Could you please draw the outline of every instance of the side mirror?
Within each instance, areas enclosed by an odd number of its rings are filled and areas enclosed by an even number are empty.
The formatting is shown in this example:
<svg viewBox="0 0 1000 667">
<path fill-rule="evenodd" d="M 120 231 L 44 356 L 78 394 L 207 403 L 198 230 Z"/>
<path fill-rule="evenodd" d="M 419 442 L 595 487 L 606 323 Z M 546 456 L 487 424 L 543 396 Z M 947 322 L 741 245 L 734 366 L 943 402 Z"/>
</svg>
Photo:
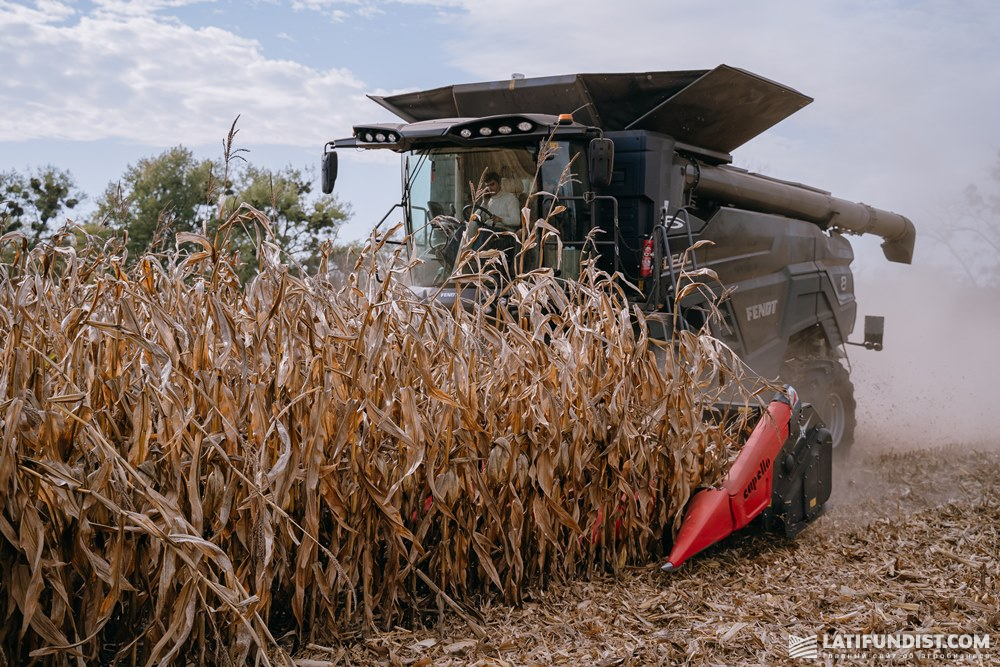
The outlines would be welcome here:
<svg viewBox="0 0 1000 667">
<path fill-rule="evenodd" d="M 330 148 L 333 144 L 327 144 L 322 158 L 321 181 L 322 192 L 329 195 L 333 192 L 338 170 L 338 156 L 334 149 Z"/>
<path fill-rule="evenodd" d="M 612 181 L 614 165 L 614 144 L 611 139 L 603 138 L 596 138 L 591 140 L 588 153 L 591 185 L 598 187 L 608 187 Z"/>
</svg>

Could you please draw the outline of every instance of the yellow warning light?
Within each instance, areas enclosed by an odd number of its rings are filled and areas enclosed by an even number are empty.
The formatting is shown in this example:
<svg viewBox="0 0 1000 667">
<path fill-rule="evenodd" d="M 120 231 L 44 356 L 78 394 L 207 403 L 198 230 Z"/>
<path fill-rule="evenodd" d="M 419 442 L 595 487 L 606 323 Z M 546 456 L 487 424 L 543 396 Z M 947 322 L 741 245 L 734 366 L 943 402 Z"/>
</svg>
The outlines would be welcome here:
<svg viewBox="0 0 1000 667">
<path fill-rule="evenodd" d="M 574 122 L 572 115 L 568 113 L 564 113 L 559 115 L 558 120 L 558 125 L 568 125 Z"/>
</svg>

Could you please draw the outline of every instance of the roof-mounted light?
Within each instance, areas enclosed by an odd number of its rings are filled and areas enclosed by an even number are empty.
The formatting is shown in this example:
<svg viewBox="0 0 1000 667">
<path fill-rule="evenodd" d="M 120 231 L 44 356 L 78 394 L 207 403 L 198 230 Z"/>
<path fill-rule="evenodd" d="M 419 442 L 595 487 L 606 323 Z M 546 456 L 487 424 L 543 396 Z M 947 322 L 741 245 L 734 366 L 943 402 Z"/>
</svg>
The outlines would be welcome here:
<svg viewBox="0 0 1000 667">
<path fill-rule="evenodd" d="M 361 143 L 394 145 L 399 144 L 402 140 L 402 136 L 398 129 L 399 125 L 376 125 L 374 126 L 356 126 L 354 129 L 354 137 Z"/>
<path fill-rule="evenodd" d="M 467 121 L 451 127 L 449 133 L 462 139 L 475 140 L 490 138 L 496 139 L 500 137 L 511 138 L 517 135 L 531 133 L 538 130 L 539 124 L 523 116 L 516 115 L 496 116 Z"/>
</svg>

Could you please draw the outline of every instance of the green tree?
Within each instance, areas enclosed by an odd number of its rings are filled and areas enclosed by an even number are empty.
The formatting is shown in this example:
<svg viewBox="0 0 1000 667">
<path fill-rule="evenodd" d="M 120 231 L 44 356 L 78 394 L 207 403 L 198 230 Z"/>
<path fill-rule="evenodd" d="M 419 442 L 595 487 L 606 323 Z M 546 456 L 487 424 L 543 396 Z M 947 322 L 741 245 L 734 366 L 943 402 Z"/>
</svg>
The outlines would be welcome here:
<svg viewBox="0 0 1000 667">
<path fill-rule="evenodd" d="M 31 243 L 35 244 L 53 231 L 65 209 L 74 209 L 85 196 L 77 187 L 70 173 L 50 166 L 37 169 L 32 175 L 25 175 L 15 171 L 0 172 L 0 233 L 19 230 L 27 235 Z"/>
<path fill-rule="evenodd" d="M 240 185 L 232 200 L 237 204 L 246 203 L 263 212 L 269 219 L 278 244 L 296 260 L 313 268 L 318 259 L 321 244 L 326 241 L 334 242 L 340 227 L 350 216 L 350 207 L 340 202 L 332 195 L 312 196 L 312 183 L 310 178 L 304 177 L 303 172 L 290 166 L 278 171 L 247 166 L 240 175 Z"/>
<path fill-rule="evenodd" d="M 350 208 L 332 196 L 314 196 L 310 177 L 290 166 L 276 171 L 247 165 L 235 150 L 227 154 L 237 156 L 222 162 L 195 159 L 191 151 L 182 147 L 174 147 L 157 156 L 143 159 L 129 166 L 119 182 L 110 184 L 99 202 L 94 222 L 128 233 L 127 247 L 132 260 L 148 249 L 158 250 L 172 244 L 176 232 L 201 230 L 203 226 L 211 233 L 245 202 L 268 216 L 276 241 L 291 257 L 308 269 L 318 266 L 321 244 L 335 240 L 339 227 L 350 215 Z M 244 278 L 250 277 L 256 270 L 255 230 L 241 227 L 233 230 L 228 242 L 246 259 Z"/>
<path fill-rule="evenodd" d="M 127 247 L 132 260 L 147 249 L 156 250 L 163 243 L 171 242 L 174 234 L 181 231 L 194 231 L 213 217 L 215 190 L 218 185 L 216 174 L 222 172 L 218 164 L 211 160 L 197 160 L 189 149 L 179 145 L 151 158 L 144 158 L 127 168 L 119 182 L 110 184 L 99 201 L 95 221 L 128 233 Z"/>
</svg>

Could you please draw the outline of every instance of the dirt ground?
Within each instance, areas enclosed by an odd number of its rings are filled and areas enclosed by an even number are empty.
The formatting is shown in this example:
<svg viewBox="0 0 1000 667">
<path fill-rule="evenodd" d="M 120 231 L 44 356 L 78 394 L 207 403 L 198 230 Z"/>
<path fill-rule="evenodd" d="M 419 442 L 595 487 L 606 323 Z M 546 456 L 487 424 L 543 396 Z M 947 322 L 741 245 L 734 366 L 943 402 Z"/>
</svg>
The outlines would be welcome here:
<svg viewBox="0 0 1000 667">
<path fill-rule="evenodd" d="M 303 647 L 296 662 L 304 667 L 336 665 L 588 665 L 957 664 L 1000 664 L 1000 449 L 1000 441 L 929 447 L 913 440 L 891 443 L 873 433 L 861 436 L 850 459 L 835 468 L 835 488 L 826 514 L 793 541 L 763 533 L 740 533 L 698 555 L 673 574 L 661 573 L 658 561 L 616 577 L 574 582 L 531 593 L 523 607 L 492 606 L 458 612 L 447 610 L 437 627 L 412 631 L 401 629 L 344 645 Z M 935 634 L 993 634 L 991 649 L 977 651 L 898 651 L 890 657 L 846 649 L 820 649 L 819 660 L 794 660 L 788 657 L 788 636 L 825 636 L 904 632 Z"/>
</svg>

